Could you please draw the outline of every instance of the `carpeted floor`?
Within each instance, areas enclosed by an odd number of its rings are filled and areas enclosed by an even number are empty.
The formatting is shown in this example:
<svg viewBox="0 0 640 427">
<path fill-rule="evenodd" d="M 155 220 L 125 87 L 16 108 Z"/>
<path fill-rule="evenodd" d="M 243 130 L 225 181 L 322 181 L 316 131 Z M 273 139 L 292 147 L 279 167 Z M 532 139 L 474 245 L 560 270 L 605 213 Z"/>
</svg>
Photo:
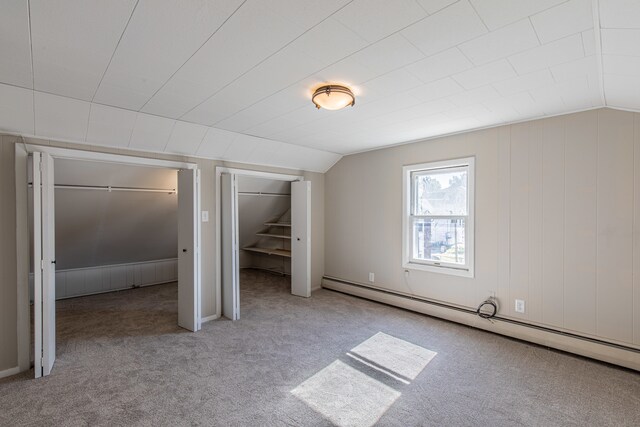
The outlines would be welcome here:
<svg viewBox="0 0 640 427">
<path fill-rule="evenodd" d="M 368 301 L 325 290 L 316 291 L 309 300 L 289 295 L 289 279 L 255 271 L 241 272 L 241 321 L 218 320 L 204 324 L 201 332 L 193 334 L 177 327 L 177 285 L 171 284 L 61 301 L 57 303 L 58 323 L 57 361 L 51 376 L 32 381 L 33 371 L 0 381 L 0 426 L 29 425 L 223 425 L 365 425 L 370 424 L 402 426 L 427 425 L 640 426 L 640 374 Z"/>
</svg>

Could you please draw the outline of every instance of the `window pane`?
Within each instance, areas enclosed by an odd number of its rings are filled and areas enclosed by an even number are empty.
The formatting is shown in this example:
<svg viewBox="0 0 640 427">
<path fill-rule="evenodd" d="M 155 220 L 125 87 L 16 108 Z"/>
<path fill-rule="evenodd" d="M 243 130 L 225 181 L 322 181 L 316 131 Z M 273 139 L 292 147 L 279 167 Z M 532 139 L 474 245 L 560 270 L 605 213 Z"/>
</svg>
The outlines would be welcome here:
<svg viewBox="0 0 640 427">
<path fill-rule="evenodd" d="M 413 258 L 416 259 L 465 265 L 465 219 L 415 219 L 413 223 Z"/>
<path fill-rule="evenodd" d="M 413 172 L 414 198 L 414 215 L 467 215 L 467 168 L 451 168 L 442 170 L 423 172 Z"/>
</svg>

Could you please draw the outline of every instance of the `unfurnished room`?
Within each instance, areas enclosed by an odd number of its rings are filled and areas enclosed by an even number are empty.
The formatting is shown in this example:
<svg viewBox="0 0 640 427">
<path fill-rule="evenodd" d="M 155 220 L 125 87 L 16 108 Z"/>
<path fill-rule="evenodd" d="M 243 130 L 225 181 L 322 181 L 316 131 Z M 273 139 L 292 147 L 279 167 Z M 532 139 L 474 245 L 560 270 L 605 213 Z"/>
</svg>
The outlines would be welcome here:
<svg viewBox="0 0 640 427">
<path fill-rule="evenodd" d="M 640 426 L 640 0 L 0 0 L 0 419 L 0 426 L 616 426 Z"/>
</svg>

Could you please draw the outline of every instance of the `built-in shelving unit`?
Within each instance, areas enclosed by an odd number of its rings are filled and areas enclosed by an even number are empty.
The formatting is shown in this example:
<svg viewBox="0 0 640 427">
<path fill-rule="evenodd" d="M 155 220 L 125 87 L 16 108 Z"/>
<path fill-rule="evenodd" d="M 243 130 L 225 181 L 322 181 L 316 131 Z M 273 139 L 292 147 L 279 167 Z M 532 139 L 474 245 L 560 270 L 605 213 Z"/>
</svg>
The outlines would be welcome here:
<svg viewBox="0 0 640 427">
<path fill-rule="evenodd" d="M 261 238 L 254 246 L 243 247 L 243 250 L 269 255 L 273 255 L 287 258 L 291 258 L 290 242 L 291 238 L 290 232 L 291 226 L 291 222 L 279 222 L 283 219 L 282 218 L 264 222 L 266 228 L 255 235 Z M 280 246 L 276 248 L 271 246 Z M 288 214 L 288 212 L 283 215 L 283 216 Z"/>
</svg>

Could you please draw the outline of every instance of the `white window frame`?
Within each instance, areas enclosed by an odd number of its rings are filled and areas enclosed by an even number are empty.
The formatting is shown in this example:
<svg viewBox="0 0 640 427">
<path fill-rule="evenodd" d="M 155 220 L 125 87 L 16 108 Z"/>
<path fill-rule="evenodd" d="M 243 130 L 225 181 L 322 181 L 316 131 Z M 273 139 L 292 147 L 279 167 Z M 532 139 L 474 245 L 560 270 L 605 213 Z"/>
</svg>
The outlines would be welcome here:
<svg viewBox="0 0 640 427">
<path fill-rule="evenodd" d="M 403 268 L 433 272 L 465 277 L 474 278 L 474 240 L 475 235 L 474 228 L 475 206 L 475 157 L 462 158 L 403 166 L 403 251 L 402 255 Z M 465 266 L 461 265 L 427 260 L 413 259 L 412 254 L 413 249 L 412 210 L 412 172 L 426 172 L 433 170 L 456 168 L 468 168 L 467 196 L 468 212 L 465 222 Z M 451 217 L 460 217 L 453 214 Z"/>
</svg>

